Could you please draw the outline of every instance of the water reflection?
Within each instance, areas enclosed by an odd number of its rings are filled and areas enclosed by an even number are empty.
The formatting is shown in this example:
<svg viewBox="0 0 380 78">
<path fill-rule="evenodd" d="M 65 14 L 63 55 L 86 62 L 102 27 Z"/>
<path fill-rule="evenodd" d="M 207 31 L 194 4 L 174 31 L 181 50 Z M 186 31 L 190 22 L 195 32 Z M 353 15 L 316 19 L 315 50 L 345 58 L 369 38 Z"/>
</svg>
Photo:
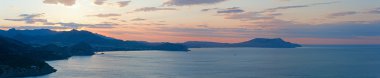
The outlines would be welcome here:
<svg viewBox="0 0 380 78">
<path fill-rule="evenodd" d="M 86 57 L 73 57 L 67 60 L 51 61 L 48 63 L 58 69 L 58 72 L 49 75 L 38 77 L 36 78 L 323 78 L 327 77 L 332 78 L 375 78 L 380 77 L 380 52 L 379 48 L 322 48 L 308 48 L 286 49 L 269 49 L 247 48 L 223 48 L 201 49 L 194 49 L 190 52 L 175 52 L 153 51 L 142 51 L 120 52 L 106 52 L 105 54 Z"/>
</svg>

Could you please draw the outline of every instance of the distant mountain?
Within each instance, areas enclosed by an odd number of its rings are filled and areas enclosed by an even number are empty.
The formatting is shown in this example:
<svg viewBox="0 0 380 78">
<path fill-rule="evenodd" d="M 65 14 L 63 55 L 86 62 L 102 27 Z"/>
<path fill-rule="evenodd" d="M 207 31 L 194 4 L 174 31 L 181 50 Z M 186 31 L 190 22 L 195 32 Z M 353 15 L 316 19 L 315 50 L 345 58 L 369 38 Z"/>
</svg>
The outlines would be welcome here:
<svg viewBox="0 0 380 78">
<path fill-rule="evenodd" d="M 15 39 L 23 42 L 29 44 L 39 45 L 54 44 L 52 43 L 59 45 L 71 45 L 82 42 L 90 42 L 93 44 L 101 45 L 114 44 L 112 45 L 117 44 L 124 41 L 111 38 L 97 34 L 87 31 L 72 30 L 70 31 L 54 31 L 47 29 L 43 29 L 27 30 L 23 30 L 9 29 L 8 31 L 0 30 L 0 35 Z"/>
<path fill-rule="evenodd" d="M 226 43 L 210 42 L 194 41 L 190 41 L 183 43 L 182 44 L 187 46 L 191 48 L 201 48 L 224 47 L 249 47 L 266 48 L 292 48 L 301 47 L 301 45 L 293 43 L 287 42 L 280 38 L 268 39 L 270 38 L 258 38 L 247 41 L 238 43 Z"/>
<path fill-rule="evenodd" d="M 158 50 L 179 51 L 188 51 L 188 48 L 185 46 L 181 46 L 180 44 L 176 44 L 175 47 L 181 47 L 180 49 L 176 49 L 168 47 L 164 48 L 162 47 L 168 45 L 164 43 L 151 43 L 143 41 L 125 41 L 109 37 L 83 30 L 81 31 L 73 29 L 74 30 L 68 31 L 55 31 L 47 29 L 24 30 L 22 30 L 10 29 L 8 30 L 0 30 L 0 36 L 4 36 L 18 40 L 27 44 L 29 44 L 33 46 L 41 46 L 50 44 L 54 44 L 60 46 L 71 46 L 82 42 L 90 44 L 96 51 L 105 51 L 126 50 Z M 175 46 L 170 46 L 173 47 Z"/>
</svg>

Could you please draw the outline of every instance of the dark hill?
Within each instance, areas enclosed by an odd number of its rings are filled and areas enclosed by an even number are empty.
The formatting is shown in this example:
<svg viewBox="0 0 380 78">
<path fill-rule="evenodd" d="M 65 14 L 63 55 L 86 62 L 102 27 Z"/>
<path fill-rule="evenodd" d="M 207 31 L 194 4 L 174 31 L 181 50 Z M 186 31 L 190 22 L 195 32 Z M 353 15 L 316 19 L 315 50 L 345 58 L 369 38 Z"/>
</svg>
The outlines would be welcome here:
<svg viewBox="0 0 380 78">
<path fill-rule="evenodd" d="M 33 49 L 33 48 L 16 40 L 10 39 L 11 38 L 1 37 L 0 35 L 0 78 L 15 77 L 31 76 L 48 74 L 56 71 L 55 69 L 40 59 L 31 58 L 29 54 L 33 51 L 30 50 Z"/>
<path fill-rule="evenodd" d="M 0 36 L 0 54 L 19 54 L 28 52 L 29 48 L 30 50 L 31 48 L 32 47 L 19 41 L 4 37 Z"/>
</svg>

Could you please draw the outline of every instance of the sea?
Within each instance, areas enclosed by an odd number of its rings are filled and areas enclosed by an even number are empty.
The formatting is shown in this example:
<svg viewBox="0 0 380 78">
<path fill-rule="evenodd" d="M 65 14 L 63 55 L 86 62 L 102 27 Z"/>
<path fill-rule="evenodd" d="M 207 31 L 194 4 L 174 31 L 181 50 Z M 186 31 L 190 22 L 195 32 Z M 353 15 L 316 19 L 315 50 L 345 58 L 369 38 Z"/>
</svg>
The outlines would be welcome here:
<svg viewBox="0 0 380 78">
<path fill-rule="evenodd" d="M 281 49 L 277 48 L 191 48 L 191 51 L 187 52 L 163 51 L 114 51 L 99 53 L 92 56 L 76 56 L 66 60 L 50 61 L 47 62 L 59 71 L 44 76 L 30 77 L 28 78 L 380 78 L 380 46 L 306 46 L 299 48 L 285 48 Z"/>
</svg>

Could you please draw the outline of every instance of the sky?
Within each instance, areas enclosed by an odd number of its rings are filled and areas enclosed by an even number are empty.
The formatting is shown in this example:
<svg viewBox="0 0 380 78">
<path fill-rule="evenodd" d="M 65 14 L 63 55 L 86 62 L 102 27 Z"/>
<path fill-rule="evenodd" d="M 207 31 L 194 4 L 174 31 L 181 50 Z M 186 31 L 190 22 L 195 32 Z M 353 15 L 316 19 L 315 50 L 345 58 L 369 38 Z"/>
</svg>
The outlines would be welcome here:
<svg viewBox="0 0 380 78">
<path fill-rule="evenodd" d="M 0 29 L 7 29 L 11 28 L 22 29 L 51 29 L 59 31 L 65 31 L 73 29 L 86 30 L 118 39 L 157 42 L 174 42 L 197 41 L 202 41 L 225 42 L 229 43 L 246 41 L 255 38 L 282 38 L 288 41 L 303 44 L 323 44 L 327 45 L 332 44 L 380 44 L 380 4 L 380 0 L 4 0 L 0 2 Z"/>
</svg>

